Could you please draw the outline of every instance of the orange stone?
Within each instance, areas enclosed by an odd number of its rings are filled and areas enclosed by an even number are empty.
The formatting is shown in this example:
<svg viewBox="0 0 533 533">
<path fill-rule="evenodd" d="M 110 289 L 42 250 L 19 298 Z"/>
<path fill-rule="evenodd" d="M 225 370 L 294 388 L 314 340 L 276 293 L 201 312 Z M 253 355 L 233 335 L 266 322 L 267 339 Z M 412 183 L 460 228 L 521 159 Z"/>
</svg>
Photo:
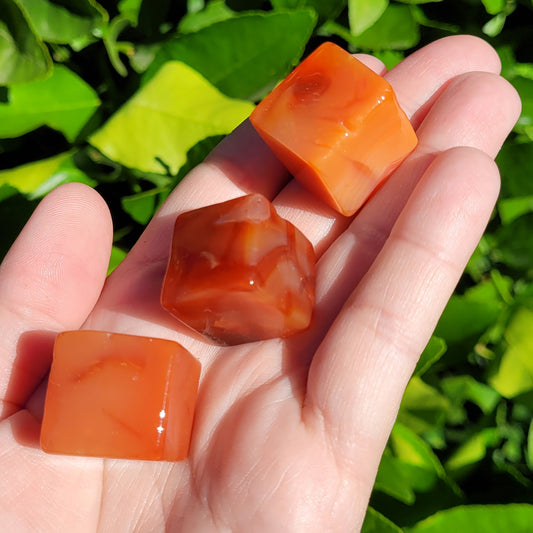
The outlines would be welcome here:
<svg viewBox="0 0 533 533">
<path fill-rule="evenodd" d="M 334 43 L 324 43 L 311 54 L 256 107 L 250 117 L 252 125 L 294 177 L 321 199 L 343 215 L 352 216 L 416 146 L 418 141 L 408 118 L 401 109 L 390 83 Z"/>
<path fill-rule="evenodd" d="M 290 223 L 279 216 L 270 202 L 263 195 L 253 194 L 185 213 L 177 217 L 174 229 L 171 252 L 161 294 L 161 305 L 177 318 L 192 328 L 222 344 L 235 344 L 277 337 L 286 337 L 307 328 L 310 323 L 314 304 L 315 262 L 313 247 L 303 234 Z"/>
<path fill-rule="evenodd" d="M 62 332 L 56 339 L 46 398 L 41 435 L 41 448 L 49 453 L 131 459 L 177 461 L 185 459 L 188 453 L 201 364 L 179 344 L 168 340 L 94 331 L 81 331 Z"/>
</svg>

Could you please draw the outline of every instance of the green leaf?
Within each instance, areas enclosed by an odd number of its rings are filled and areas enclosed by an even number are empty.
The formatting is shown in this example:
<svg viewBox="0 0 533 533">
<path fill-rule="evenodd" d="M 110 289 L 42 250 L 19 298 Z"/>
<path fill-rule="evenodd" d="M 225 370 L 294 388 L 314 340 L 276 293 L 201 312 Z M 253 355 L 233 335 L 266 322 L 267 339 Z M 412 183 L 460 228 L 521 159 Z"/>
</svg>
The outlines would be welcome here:
<svg viewBox="0 0 533 533">
<path fill-rule="evenodd" d="M 347 0 L 271 0 L 271 3 L 275 9 L 279 10 L 288 9 L 293 10 L 298 8 L 309 7 L 314 9 L 319 16 L 320 20 L 335 19 L 341 12 L 347 3 Z"/>
<path fill-rule="evenodd" d="M 525 214 L 533 212 L 533 195 L 528 196 L 503 199 L 498 202 L 498 210 L 502 223 L 506 225 L 512 222 L 516 219 Z"/>
<path fill-rule="evenodd" d="M 0 171 L 0 186 L 6 184 L 10 185 L 22 193 L 30 193 L 39 187 L 52 175 L 56 172 L 62 162 L 72 155 L 67 152 L 46 159 L 25 164 L 15 168 Z"/>
<path fill-rule="evenodd" d="M 507 3 L 506 0 L 481 0 L 488 14 L 495 15 L 505 9 Z"/>
<path fill-rule="evenodd" d="M 390 454 L 390 452 L 385 452 L 381 459 L 374 485 L 374 490 L 381 492 L 390 496 L 401 502 L 409 505 L 415 502 L 416 497 L 409 478 L 402 468 L 402 462 L 398 459 Z"/>
<path fill-rule="evenodd" d="M 402 424 L 397 422 L 394 426 L 390 438 L 391 446 L 395 455 L 401 462 L 401 468 L 408 477 L 412 488 L 416 491 L 426 492 L 434 486 L 438 479 L 445 479 L 446 475 L 445 471 L 441 463 L 428 444 L 414 432 Z"/>
<path fill-rule="evenodd" d="M 404 461 L 422 468 L 433 471 L 440 475 L 445 473 L 440 462 L 426 442 L 415 433 L 404 425 L 396 422 L 391 433 L 391 444 L 396 456 Z"/>
<path fill-rule="evenodd" d="M 3 16 L 0 20 L 0 85 L 13 85 L 43 78 L 50 73 L 53 64 L 46 48 L 34 31 L 26 17 L 25 12 L 18 0 L 0 0 L 0 12 Z"/>
<path fill-rule="evenodd" d="M 496 160 L 501 172 L 502 178 L 502 187 L 501 194 L 503 198 L 533 196 L 533 181 L 530 176 L 531 164 L 533 160 L 533 143 L 526 143 L 506 142 L 498 155 Z M 533 83 L 531 87 L 533 91 Z"/>
<path fill-rule="evenodd" d="M 448 459 L 445 464 L 445 469 L 451 476 L 456 477 L 464 475 L 468 468 L 484 459 L 488 450 L 498 445 L 501 440 L 500 431 L 496 428 L 484 428 L 473 435 L 459 446 Z"/>
<path fill-rule="evenodd" d="M 80 49 L 94 39 L 93 30 L 103 22 L 103 13 L 87 1 L 87 10 L 91 15 L 81 15 L 76 11 L 69 10 L 67 6 L 56 3 L 50 0 L 18 0 L 25 9 L 38 35 L 46 42 L 73 45 L 76 49 Z"/>
<path fill-rule="evenodd" d="M 445 1 L 443 0 L 397 0 L 397 1 L 405 4 L 414 5 L 422 4 L 435 3 Z"/>
<path fill-rule="evenodd" d="M 66 152 L 49 158 L 34 162 L 25 164 L 15 168 L 0 171 L 0 186 L 9 185 L 26 195 L 28 199 L 36 199 L 41 198 L 57 186 L 69 182 L 73 182 L 84 183 L 92 187 L 96 186 L 96 182 L 88 177 L 86 174 L 76 167 L 73 161 L 71 152 Z"/>
<path fill-rule="evenodd" d="M 490 384 L 504 397 L 511 398 L 533 389 L 533 338 L 532 334 L 533 328 L 533 311 L 522 306 L 514 315 L 505 332 L 505 337 L 508 347 L 502 357 L 499 367 L 496 372 L 489 380 Z"/>
<path fill-rule="evenodd" d="M 478 406 L 484 414 L 488 414 L 492 412 L 500 400 L 500 395 L 491 387 L 477 381 L 470 375 L 457 375 L 443 378 L 441 382 L 441 388 L 451 402 L 458 405 L 463 405 L 467 400 L 472 402 Z"/>
<path fill-rule="evenodd" d="M 405 58 L 405 54 L 401 51 L 389 50 L 383 50 L 381 51 L 377 51 L 372 54 L 382 61 L 387 69 L 390 70 L 398 64 Z"/>
<path fill-rule="evenodd" d="M 513 85 L 519 94 L 522 104 L 521 114 L 517 124 L 528 126 L 533 123 L 533 96 L 532 92 L 533 88 L 533 79 L 521 76 L 517 76 L 510 80 Z"/>
<path fill-rule="evenodd" d="M 218 22 L 229 19 L 237 14 L 226 6 L 225 0 L 213 0 L 206 5 L 205 9 L 198 11 L 189 13 L 182 18 L 178 27 L 179 31 L 183 33 L 192 33 Z"/>
<path fill-rule="evenodd" d="M 529 470 L 533 472 L 533 420 L 532 420 L 529 426 L 527 438 L 526 459 L 526 460 Z"/>
<path fill-rule="evenodd" d="M 123 209 L 137 222 L 142 225 L 146 225 L 149 221 L 160 203 L 159 201 L 161 193 L 168 192 L 168 188 L 155 188 L 137 194 L 123 197 L 121 201 Z"/>
<path fill-rule="evenodd" d="M 440 359 L 447 349 L 446 342 L 441 337 L 432 336 L 429 341 L 420 358 L 415 369 L 414 374 L 415 376 L 419 376 L 423 374 L 436 362 Z"/>
<path fill-rule="evenodd" d="M 415 19 L 409 6 L 396 5 L 392 4 L 384 11 L 382 16 L 367 30 L 356 36 L 350 37 L 349 42 L 363 50 L 404 50 L 415 46 L 420 41 L 420 35 L 419 26 Z"/>
<path fill-rule="evenodd" d="M 149 80 L 166 61 L 177 60 L 185 63 L 197 71 L 222 92 L 230 97 L 243 99 L 256 100 L 263 96 L 297 64 L 316 23 L 316 14 L 310 10 L 299 10 L 290 12 L 250 13 L 241 15 L 213 24 L 194 33 L 181 36 L 166 43 L 157 55 L 144 77 L 144 81 Z"/>
<path fill-rule="evenodd" d="M 90 138 L 90 142 L 109 158 L 131 168 L 136 168 L 142 171 L 163 173 L 166 167 L 175 175 L 187 159 L 187 151 L 199 141 L 209 136 L 227 134 L 249 115 L 253 108 L 251 103 L 229 98 L 222 94 L 193 69 L 183 63 L 172 61 L 165 64 L 151 81 L 141 89 L 98 131 Z"/>
<path fill-rule="evenodd" d="M 502 31 L 505 24 L 507 18 L 504 13 L 498 13 L 497 15 L 490 19 L 487 23 L 483 25 L 482 29 L 483 33 L 484 33 L 490 37 L 494 37 L 498 35 Z"/>
<path fill-rule="evenodd" d="M 120 0 L 117 7 L 120 14 L 128 20 L 135 26 L 138 24 L 139 15 L 143 0 Z"/>
<path fill-rule="evenodd" d="M 8 104 L 0 104 L 0 138 L 13 137 L 18 136 L 44 125 L 49 126 L 62 132 L 68 140 L 72 142 L 100 104 L 97 93 L 79 77 L 64 66 L 56 65 L 51 76 L 47 79 L 10 87 Z"/>
<path fill-rule="evenodd" d="M 533 522 L 533 506 L 526 504 L 509 504 L 507 505 L 483 505 L 461 506 L 442 511 L 418 523 L 414 527 L 406 528 L 406 533 L 448 533 L 453 532 L 464 533 L 530 533 Z"/>
<path fill-rule="evenodd" d="M 493 259 L 502 263 L 515 270 L 529 272 L 533 267 L 533 233 L 531 230 L 533 222 L 533 213 L 529 213 L 521 216 L 505 226 L 501 226 L 497 228 L 493 235 L 494 240 L 491 252 Z"/>
<path fill-rule="evenodd" d="M 466 296 L 453 295 L 450 299 L 441 317 L 435 330 L 435 335 L 444 338 L 447 343 L 456 343 L 480 334 L 484 331 L 497 319 L 501 312 L 502 308 L 501 302 L 495 301 L 477 301 Z"/>
<path fill-rule="evenodd" d="M 389 4 L 389 0 L 348 0 L 348 17 L 350 30 L 354 35 L 358 35 L 369 28 L 383 15 Z"/>
<path fill-rule="evenodd" d="M 360 533 L 402 533 L 402 529 L 396 525 L 383 515 L 371 507 L 368 506 L 363 525 Z"/>
<path fill-rule="evenodd" d="M 111 274 L 127 255 L 127 252 L 118 247 L 113 244 L 111 251 L 108 269 L 107 275 Z"/>
<path fill-rule="evenodd" d="M 450 406 L 449 400 L 433 387 L 427 384 L 415 375 L 410 381 L 407 387 L 402 400 L 398 416 L 398 421 L 415 433 L 420 434 L 443 426 L 446 418 L 446 414 Z"/>
</svg>

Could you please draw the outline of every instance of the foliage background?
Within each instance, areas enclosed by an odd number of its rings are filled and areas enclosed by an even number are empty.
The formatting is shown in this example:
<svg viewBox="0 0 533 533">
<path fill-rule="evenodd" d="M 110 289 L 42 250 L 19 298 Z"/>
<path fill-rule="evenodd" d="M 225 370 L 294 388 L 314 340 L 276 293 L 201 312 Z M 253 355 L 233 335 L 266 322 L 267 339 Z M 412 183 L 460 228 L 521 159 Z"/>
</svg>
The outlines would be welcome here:
<svg viewBox="0 0 533 533">
<path fill-rule="evenodd" d="M 450 301 L 406 391 L 402 406 L 379 470 L 364 528 L 365 532 L 522 532 L 533 531 L 533 180 L 530 172 L 533 165 L 533 0 L 269 0 L 194 0 L 184 1 L 158 0 L 0 0 L 0 258 L 4 255 L 41 197 L 62 182 L 80 181 L 97 188 L 111 208 L 115 226 L 115 239 L 110 270 L 122 259 L 163 199 L 193 165 L 197 164 L 220 139 L 249 114 L 254 104 L 323 40 L 332 40 L 350 50 L 375 53 L 390 67 L 412 51 L 437 38 L 456 33 L 476 34 L 490 42 L 501 55 L 504 76 L 518 89 L 523 101 L 523 113 L 497 159 L 503 176 L 501 196 L 491 222 Z"/>
</svg>

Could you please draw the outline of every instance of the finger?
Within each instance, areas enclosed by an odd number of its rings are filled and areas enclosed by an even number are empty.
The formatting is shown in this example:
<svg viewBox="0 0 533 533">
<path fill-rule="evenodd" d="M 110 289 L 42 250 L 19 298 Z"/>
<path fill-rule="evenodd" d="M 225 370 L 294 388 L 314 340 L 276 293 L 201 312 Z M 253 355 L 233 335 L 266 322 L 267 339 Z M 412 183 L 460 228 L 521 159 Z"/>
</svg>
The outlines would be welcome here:
<svg viewBox="0 0 533 533">
<path fill-rule="evenodd" d="M 205 161 L 192 170 L 169 197 L 147 228 L 142 239 L 142 251 L 139 256 L 135 248 L 127 261 L 135 262 L 149 256 L 150 261 L 161 259 L 165 261 L 168 255 L 168 243 L 172 230 L 174 217 L 179 213 L 223 201 L 253 192 L 258 192 L 270 199 L 274 198 L 290 179 L 286 169 L 260 137 L 247 119 L 221 142 L 207 157 Z M 368 66 L 381 73 L 386 70 L 381 61 L 369 55 L 360 54 L 355 56 Z"/>
<path fill-rule="evenodd" d="M 456 146 L 471 146 L 487 152 L 491 157 L 495 156 L 518 118 L 520 111 L 520 100 L 515 90 L 507 81 L 495 74 L 477 72 L 458 75 L 440 95 L 417 131 L 419 143 L 416 149 L 356 216 L 354 229 L 360 236 L 367 235 L 364 243 L 367 248 L 364 253 L 368 265 L 383 243 L 392 225 L 417 182 L 436 154 Z M 327 208 L 296 182 L 291 182 L 278 196 L 275 203 L 279 213 L 304 231 L 313 244 L 319 257 L 328 248 L 350 221 Z"/>
<path fill-rule="evenodd" d="M 485 41 L 477 37 L 466 35 L 459 35 L 442 38 L 413 53 L 401 62 L 387 74 L 386 78 L 392 86 L 403 109 L 410 118 L 415 130 L 422 121 L 433 103 L 451 80 L 466 72 L 480 71 L 499 74 L 501 67 L 501 62 L 495 50 Z"/>
<path fill-rule="evenodd" d="M 22 231 L 0 267 L 0 378 L 0 417 L 5 418 L 22 406 L 49 369 L 53 332 L 78 328 L 89 314 L 97 299 L 105 279 L 112 237 L 111 219 L 106 205 L 94 190 L 79 184 L 69 184 L 58 188 L 43 199 Z"/>
<path fill-rule="evenodd" d="M 375 255 L 387 237 L 392 226 L 419 179 L 434 158 L 439 154 L 455 147 L 468 146 L 481 150 L 494 158 L 519 117 L 520 111 L 520 100 L 514 88 L 502 78 L 494 74 L 477 72 L 458 76 L 447 88 L 436 102 L 418 130 L 419 144 L 413 153 L 379 191 L 357 217 L 352 230 L 361 236 L 366 234 L 365 244 L 371 258 Z"/>
<path fill-rule="evenodd" d="M 327 249 L 318 262 L 316 297 L 313 325 L 298 341 L 299 359 L 305 364 L 307 354 L 313 353 L 348 296 L 363 277 L 386 241 L 395 221 L 420 177 L 437 154 L 458 146 L 472 146 L 480 150 L 495 153 L 511 129 L 519 115 L 520 103 L 515 91 L 505 80 L 493 74 L 483 73 L 470 73 L 459 77 L 450 85 L 437 101 L 419 130 L 419 147 L 354 219 L 351 224 Z M 330 240 L 332 235 L 326 235 L 323 240 Z"/>
<path fill-rule="evenodd" d="M 317 352 L 310 368 L 304 414 L 309 425 L 319 424 L 328 435 L 340 460 L 350 470 L 352 464 L 365 465 L 361 471 L 355 472 L 370 490 L 380 456 L 395 418 L 403 392 L 420 354 L 428 340 L 439 317 L 486 225 L 499 190 L 499 177 L 496 165 L 484 152 L 470 148 L 456 148 L 439 155 L 428 169 L 393 228 L 389 238 L 369 271 L 346 303 Z"/>
<path fill-rule="evenodd" d="M 289 179 L 287 171 L 255 131 L 249 121 L 245 121 L 216 147 L 204 162 L 191 171 L 164 203 L 126 258 L 113 273 L 104 293 L 86 327 L 96 327 L 105 322 L 124 332 L 132 328 L 141 333 L 149 328 L 166 337 L 174 330 L 178 331 L 177 341 L 185 343 L 191 350 L 197 346 L 189 343 L 190 331 L 169 318 L 168 313 L 162 310 L 159 301 L 160 288 L 167 264 L 171 238 L 176 215 L 182 212 L 223 201 L 252 192 L 260 192 L 272 200 Z M 364 63 L 382 74 L 386 70 L 382 62 L 372 56 L 361 54 L 356 56 Z M 120 323 L 123 314 L 128 314 L 128 327 Z"/>
<path fill-rule="evenodd" d="M 151 261 L 166 263 L 174 217 L 178 213 L 231 198 L 253 190 L 262 193 L 271 198 L 288 182 L 289 176 L 282 165 L 259 137 L 247 120 L 215 149 L 211 155 L 185 178 L 171 195 L 151 222 L 137 245 L 120 268 L 136 269 Z M 499 65 L 495 52 L 482 40 L 474 38 L 453 37 L 444 39 L 426 47 L 419 52 L 415 61 L 406 61 L 406 65 L 399 64 L 387 76 L 391 76 L 403 108 L 409 87 L 413 92 L 408 99 L 412 112 L 426 104 L 426 99 L 437 91 L 448 77 L 472 70 L 497 70 Z M 319 254 L 331 241 L 327 236 L 335 237 L 346 225 L 348 221 L 317 201 L 298 184 L 291 181 L 288 192 L 284 192 L 278 203 L 282 215 L 294 220 L 314 244 L 322 244 Z M 355 56 L 379 73 L 385 73 L 385 68 L 381 62 L 364 54 Z M 443 51 L 448 45 L 455 53 L 447 57 Z M 420 64 L 425 68 L 419 72 L 415 70 Z M 417 79 L 416 86 L 412 87 L 412 77 Z M 465 45 L 469 48 L 468 53 L 461 51 Z"/>
<path fill-rule="evenodd" d="M 392 85 L 401 107 L 407 114 L 416 128 L 451 81 L 458 76 L 474 71 L 480 71 L 496 73 L 500 71 L 500 60 L 494 49 L 483 40 L 472 36 L 454 36 L 441 39 L 426 46 L 405 59 L 384 76 Z M 350 220 L 340 216 L 315 198 L 297 182 L 293 181 L 279 195 L 276 204 L 281 215 L 291 221 L 302 230 L 315 246 L 318 255 L 321 255 L 348 224 Z M 419 172 L 411 172 L 411 180 L 414 184 L 424 170 L 421 165 Z M 510 100 L 515 103 L 516 98 Z"/>
</svg>

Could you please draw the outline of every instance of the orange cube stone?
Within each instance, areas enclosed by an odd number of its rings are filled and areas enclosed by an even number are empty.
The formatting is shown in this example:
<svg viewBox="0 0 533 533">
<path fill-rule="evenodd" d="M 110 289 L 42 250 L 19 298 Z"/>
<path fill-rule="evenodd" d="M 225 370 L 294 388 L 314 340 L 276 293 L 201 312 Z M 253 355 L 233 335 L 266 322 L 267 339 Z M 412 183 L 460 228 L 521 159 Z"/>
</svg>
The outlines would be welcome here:
<svg viewBox="0 0 533 533">
<path fill-rule="evenodd" d="M 315 270 L 315 258 L 312 245 L 303 234 L 290 223 L 279 216 L 270 202 L 261 194 L 252 194 L 178 215 L 175 225 L 170 256 L 161 294 L 161 303 L 170 313 L 190 327 L 222 344 L 235 344 L 277 337 L 286 337 L 307 328 L 310 323 L 314 304 Z"/>
<path fill-rule="evenodd" d="M 79 330 L 60 333 L 56 339 L 46 398 L 41 434 L 41 447 L 45 452 L 74 455 L 146 460 L 180 461 L 187 458 L 201 366 L 199 362 L 179 344 L 168 340 L 96 331 Z"/>
<path fill-rule="evenodd" d="M 401 108 L 389 83 L 340 47 L 330 42 L 323 44 L 312 53 L 255 108 L 250 117 L 252 125 L 294 177 L 342 215 L 352 216 L 374 191 L 399 165 L 417 144 L 417 137 L 407 117 Z"/>
</svg>

